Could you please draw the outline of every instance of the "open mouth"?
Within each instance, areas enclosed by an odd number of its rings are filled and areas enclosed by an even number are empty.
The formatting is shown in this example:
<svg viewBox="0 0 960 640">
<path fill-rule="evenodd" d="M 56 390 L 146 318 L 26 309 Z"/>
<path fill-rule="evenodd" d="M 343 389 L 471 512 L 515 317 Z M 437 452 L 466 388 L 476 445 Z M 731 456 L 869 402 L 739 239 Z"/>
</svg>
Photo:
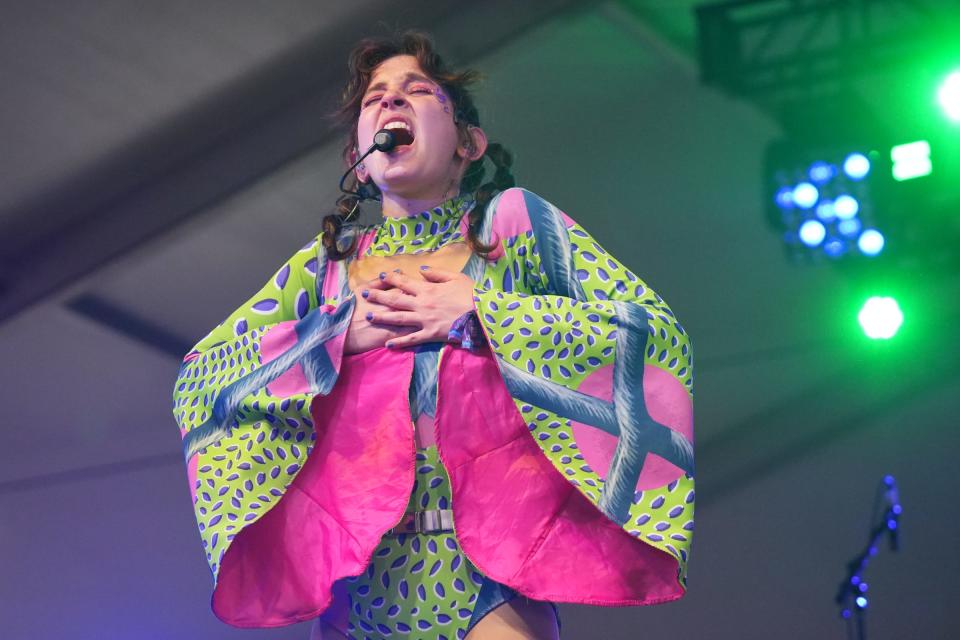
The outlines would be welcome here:
<svg viewBox="0 0 960 640">
<path fill-rule="evenodd" d="M 402 120 L 393 120 L 384 124 L 382 128 L 389 131 L 395 136 L 396 146 L 402 146 L 411 144 L 414 140 L 414 133 L 412 128 L 409 124 Z"/>
</svg>

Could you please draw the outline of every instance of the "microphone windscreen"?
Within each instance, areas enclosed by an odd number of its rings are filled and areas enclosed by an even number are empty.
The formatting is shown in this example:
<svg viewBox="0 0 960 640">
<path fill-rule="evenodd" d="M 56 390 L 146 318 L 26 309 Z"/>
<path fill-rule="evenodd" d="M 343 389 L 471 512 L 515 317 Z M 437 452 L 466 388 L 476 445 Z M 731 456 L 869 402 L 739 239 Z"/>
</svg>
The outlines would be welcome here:
<svg viewBox="0 0 960 640">
<path fill-rule="evenodd" d="M 382 152 L 388 152 L 392 150 L 397 146 L 407 145 L 413 143 L 413 137 L 407 129 L 401 128 L 395 129 L 380 129 L 374 136 L 373 142 L 375 147 Z"/>
</svg>

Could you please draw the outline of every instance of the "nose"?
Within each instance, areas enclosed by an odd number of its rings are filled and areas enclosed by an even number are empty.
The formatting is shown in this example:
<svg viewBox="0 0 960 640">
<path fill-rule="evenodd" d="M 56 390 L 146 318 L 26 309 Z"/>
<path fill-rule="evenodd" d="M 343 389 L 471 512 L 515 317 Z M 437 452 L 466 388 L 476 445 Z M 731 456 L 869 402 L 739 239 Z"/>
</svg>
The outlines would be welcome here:
<svg viewBox="0 0 960 640">
<path fill-rule="evenodd" d="M 381 99 L 381 108 L 391 108 L 404 106 L 408 103 L 400 93 L 385 93 Z"/>
</svg>

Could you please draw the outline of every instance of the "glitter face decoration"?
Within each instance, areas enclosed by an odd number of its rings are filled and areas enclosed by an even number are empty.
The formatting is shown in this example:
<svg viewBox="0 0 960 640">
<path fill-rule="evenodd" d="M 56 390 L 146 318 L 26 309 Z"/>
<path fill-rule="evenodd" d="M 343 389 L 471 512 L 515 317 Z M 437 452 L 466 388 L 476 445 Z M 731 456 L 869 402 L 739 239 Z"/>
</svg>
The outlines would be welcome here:
<svg viewBox="0 0 960 640">
<path fill-rule="evenodd" d="M 439 102 L 443 105 L 443 109 L 445 113 L 450 113 L 450 109 L 447 103 L 447 97 L 443 94 L 442 90 L 439 86 L 435 86 L 434 94 Z"/>
</svg>

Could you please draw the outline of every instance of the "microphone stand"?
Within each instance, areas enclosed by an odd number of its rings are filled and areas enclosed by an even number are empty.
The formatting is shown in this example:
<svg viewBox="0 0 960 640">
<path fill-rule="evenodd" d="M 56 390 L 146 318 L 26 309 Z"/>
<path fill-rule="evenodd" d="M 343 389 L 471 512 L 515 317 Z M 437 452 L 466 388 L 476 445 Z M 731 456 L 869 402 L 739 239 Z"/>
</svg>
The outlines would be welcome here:
<svg viewBox="0 0 960 640">
<path fill-rule="evenodd" d="M 869 559 L 878 553 L 878 542 L 885 533 L 890 536 L 890 546 L 892 551 L 899 552 L 899 520 L 902 510 L 894 477 L 887 474 L 879 486 L 872 519 L 875 523 L 870 532 L 870 539 L 864 550 L 847 564 L 847 574 L 840 584 L 835 601 L 841 608 L 841 617 L 847 621 L 847 638 L 853 638 L 850 599 L 853 603 L 858 640 L 865 640 L 865 614 L 868 604 L 866 593 L 869 587 L 863 578 Z M 876 518 L 877 504 L 882 494 L 887 503 L 887 508 L 878 523 Z"/>
</svg>

